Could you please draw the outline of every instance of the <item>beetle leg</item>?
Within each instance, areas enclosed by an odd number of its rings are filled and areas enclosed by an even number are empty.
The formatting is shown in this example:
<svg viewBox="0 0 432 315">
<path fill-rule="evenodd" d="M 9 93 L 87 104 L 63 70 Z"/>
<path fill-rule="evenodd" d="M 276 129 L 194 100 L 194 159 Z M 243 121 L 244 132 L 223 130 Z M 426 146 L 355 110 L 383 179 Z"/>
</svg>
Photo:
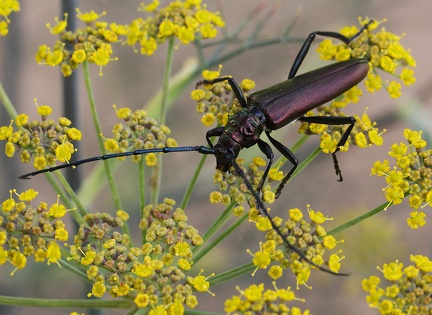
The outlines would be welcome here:
<svg viewBox="0 0 432 315">
<path fill-rule="evenodd" d="M 213 143 L 212 143 L 210 138 L 215 136 L 219 137 L 223 132 L 225 127 L 218 127 L 211 129 L 207 131 L 206 135 L 206 139 L 208 143 L 210 148 L 213 149 L 214 147 Z"/>
<path fill-rule="evenodd" d="M 207 80 L 199 81 L 196 85 L 196 87 L 203 84 L 214 84 L 219 82 L 228 81 L 228 83 L 231 87 L 235 96 L 238 100 L 239 101 L 242 108 L 246 108 L 247 106 L 247 102 L 245 97 L 240 87 L 236 81 L 231 77 L 224 76 L 226 77 L 223 77 L 217 78 L 213 80 Z"/>
<path fill-rule="evenodd" d="M 291 162 L 293 166 L 291 169 L 283 179 L 281 183 L 279 185 L 277 189 L 275 194 L 275 198 L 279 197 L 283 188 L 297 167 L 299 163 L 296 157 L 295 156 L 288 148 L 278 141 L 271 137 L 269 132 L 266 132 L 266 133 L 268 137 L 271 142 L 279 152 Z"/>
<path fill-rule="evenodd" d="M 316 31 L 309 34 L 309 35 L 303 44 L 296 57 L 294 60 L 293 64 L 289 73 L 288 79 L 294 78 L 297 72 L 308 52 L 312 43 L 317 35 L 338 39 L 348 45 L 348 44 L 362 33 L 374 20 L 371 20 L 366 24 L 355 34 L 349 38 L 341 34 L 336 32 L 324 31 Z"/>
<path fill-rule="evenodd" d="M 341 150 L 339 149 L 344 146 L 353 128 L 356 121 L 354 117 L 344 117 L 322 116 L 315 116 L 311 117 L 303 117 L 299 119 L 299 121 L 311 123 L 321 124 L 334 125 L 340 125 L 349 124 L 349 126 L 342 136 L 337 145 L 336 144 L 336 149 L 332 154 L 336 175 L 340 177 L 338 181 L 343 181 L 343 179 L 336 155 L 337 152 Z"/>
<path fill-rule="evenodd" d="M 261 191 L 265 181 L 268 175 L 269 171 L 270 168 L 273 163 L 274 154 L 269 144 L 260 139 L 258 141 L 258 145 L 260 149 L 266 156 L 268 160 L 268 164 L 266 169 L 261 179 L 257 189 L 257 194 L 260 194 Z"/>
<path fill-rule="evenodd" d="M 260 214 L 268 218 L 273 230 L 281 237 L 287 248 L 299 255 L 300 259 L 305 261 L 322 271 L 335 275 L 341 276 L 345 276 L 350 275 L 345 273 L 337 273 L 330 270 L 324 267 L 318 265 L 314 262 L 305 256 L 305 253 L 294 245 L 291 244 L 287 239 L 286 235 L 283 234 L 278 226 L 277 226 L 267 210 L 264 205 L 256 191 L 253 189 L 252 185 L 240 167 L 237 163 L 234 157 L 231 157 L 230 163 L 234 168 L 239 175 L 243 180 L 247 188 L 251 193 L 256 201 L 258 210 Z"/>
</svg>

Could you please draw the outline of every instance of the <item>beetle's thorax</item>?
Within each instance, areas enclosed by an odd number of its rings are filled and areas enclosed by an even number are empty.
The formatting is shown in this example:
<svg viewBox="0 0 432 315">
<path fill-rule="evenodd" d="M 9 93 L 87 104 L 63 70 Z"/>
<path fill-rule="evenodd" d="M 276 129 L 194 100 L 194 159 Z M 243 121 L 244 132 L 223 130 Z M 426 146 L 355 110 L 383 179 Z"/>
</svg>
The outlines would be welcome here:
<svg viewBox="0 0 432 315">
<path fill-rule="evenodd" d="M 230 117 L 223 132 L 214 148 L 217 162 L 217 170 L 226 171 L 231 167 L 231 159 L 237 157 L 241 149 L 251 147 L 257 143 L 261 134 L 264 130 L 265 121 L 264 115 L 259 107 L 252 107 L 250 108 L 245 108 Z"/>
</svg>

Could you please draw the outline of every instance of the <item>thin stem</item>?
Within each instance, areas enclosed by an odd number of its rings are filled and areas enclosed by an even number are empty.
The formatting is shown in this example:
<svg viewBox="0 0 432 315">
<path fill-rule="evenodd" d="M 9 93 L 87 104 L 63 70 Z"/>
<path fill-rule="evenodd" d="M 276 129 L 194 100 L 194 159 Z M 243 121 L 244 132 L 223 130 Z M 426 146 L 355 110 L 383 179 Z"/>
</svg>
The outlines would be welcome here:
<svg viewBox="0 0 432 315">
<path fill-rule="evenodd" d="M 2 102 L 5 109 L 11 118 L 14 119 L 18 115 L 15 109 L 4 88 L 1 82 L 0 83 L 0 101 Z"/>
<path fill-rule="evenodd" d="M 211 243 L 206 244 L 205 248 L 200 251 L 195 255 L 193 259 L 194 263 L 196 263 L 217 245 L 230 234 L 242 223 L 249 217 L 249 213 L 245 213 L 238 219 L 229 227 L 223 231 L 220 235 L 210 242 Z"/>
<path fill-rule="evenodd" d="M 85 82 L 86 87 L 89 101 L 89 105 L 91 110 L 92 115 L 93 123 L 95 127 L 99 146 L 100 150 L 103 155 L 107 153 L 106 152 L 104 146 L 103 139 L 101 138 L 102 130 L 99 118 L 95 104 L 95 98 L 94 100 L 93 90 L 91 86 L 90 75 L 89 68 L 86 60 L 83 64 L 83 70 Z M 110 164 L 108 161 L 104 161 L 105 168 L 108 179 L 108 182 L 111 190 L 111 194 L 117 210 L 123 209 L 118 191 Z"/>
<path fill-rule="evenodd" d="M 160 110 L 159 115 L 159 124 L 164 125 L 165 123 L 169 100 L 170 84 L 175 46 L 174 38 L 173 36 L 168 39 L 168 48 L 166 61 L 165 65 L 164 76 L 162 86 L 162 94 Z M 158 165 L 153 169 L 152 180 L 151 179 L 152 185 L 151 204 L 157 204 L 158 202 L 161 185 L 162 173 L 162 156 L 158 156 Z"/>
<path fill-rule="evenodd" d="M 203 237 L 204 243 L 205 244 L 215 235 L 224 224 L 228 221 L 231 216 L 232 210 L 234 208 L 235 204 L 236 203 L 232 202 L 231 203 L 224 211 L 219 217 L 209 228 L 206 232 Z M 193 252 L 194 256 L 193 259 L 195 262 L 195 258 L 200 252 L 205 250 L 206 249 L 202 246 L 194 249 Z"/>
<path fill-rule="evenodd" d="M 0 305 L 6 305 L 23 306 L 32 307 L 55 308 L 97 308 L 120 309 L 130 309 L 133 302 L 129 300 L 121 299 L 110 300 L 94 299 L 44 299 L 40 298 L 18 297 L 12 297 L 8 296 L 0 295 Z"/>
<path fill-rule="evenodd" d="M 46 173 L 46 177 L 50 184 L 54 189 L 68 209 L 74 208 L 73 205 L 63 189 L 54 178 L 54 175 L 51 173 Z M 80 202 L 78 198 L 72 189 L 72 195 L 68 194 L 71 196 L 79 210 L 79 212 L 75 211 L 69 211 L 78 225 L 83 223 L 83 215 L 87 214 L 87 212 Z M 60 175 L 63 179 L 64 182 L 66 180 L 60 172 L 55 172 L 60 181 Z M 70 187 L 67 181 L 63 183 L 63 187 L 67 190 L 65 185 Z"/>
<path fill-rule="evenodd" d="M 186 208 L 189 201 L 197 180 L 205 161 L 207 157 L 207 155 L 202 155 L 202 156 L 195 171 L 191 180 L 188 185 L 181 203 L 180 208 L 184 209 Z"/>
<path fill-rule="evenodd" d="M 141 159 L 139 162 L 138 170 L 139 174 L 139 194 L 140 206 L 139 210 L 141 215 L 141 220 L 143 217 L 143 210 L 145 206 L 145 162 L 144 157 L 141 157 Z M 145 230 L 143 230 L 142 233 L 142 243 L 145 244 Z"/>
<path fill-rule="evenodd" d="M 72 199 L 76 205 L 78 209 L 81 216 L 84 216 L 89 213 L 87 211 L 84 207 L 72 188 L 69 183 L 60 171 L 56 171 L 55 173 L 58 179 L 61 183 L 68 194 Z"/>
<path fill-rule="evenodd" d="M 382 211 L 388 206 L 388 202 L 386 202 L 372 210 L 349 221 L 327 232 L 327 235 L 334 235 L 341 232 L 346 229 L 359 223 L 376 214 Z"/>
<path fill-rule="evenodd" d="M 172 71 L 173 59 L 175 47 L 174 37 L 170 37 L 168 43 L 168 48 L 166 61 L 165 66 L 163 82 L 162 89 L 162 98 L 160 111 L 159 116 L 159 124 L 161 125 L 165 124 L 166 116 L 168 105 L 169 92 L 170 86 L 170 82 Z"/>
<path fill-rule="evenodd" d="M 291 179 L 292 178 L 293 178 L 305 168 L 319 155 L 322 151 L 320 147 L 318 147 L 301 163 L 300 163 L 292 175 Z"/>
<path fill-rule="evenodd" d="M 90 280 L 89 280 L 87 275 L 83 270 L 76 267 L 69 261 L 64 259 L 61 259 L 57 262 L 61 265 L 60 266 L 68 270 L 79 277 L 83 280 L 90 283 Z M 64 247 L 60 247 L 61 255 L 63 257 L 69 257 L 71 252 Z"/>
<path fill-rule="evenodd" d="M 209 279 L 210 285 L 210 286 L 214 286 L 231 280 L 246 274 L 250 274 L 256 267 L 252 264 L 254 263 L 250 262 L 245 264 L 225 272 L 217 275 Z"/>
</svg>

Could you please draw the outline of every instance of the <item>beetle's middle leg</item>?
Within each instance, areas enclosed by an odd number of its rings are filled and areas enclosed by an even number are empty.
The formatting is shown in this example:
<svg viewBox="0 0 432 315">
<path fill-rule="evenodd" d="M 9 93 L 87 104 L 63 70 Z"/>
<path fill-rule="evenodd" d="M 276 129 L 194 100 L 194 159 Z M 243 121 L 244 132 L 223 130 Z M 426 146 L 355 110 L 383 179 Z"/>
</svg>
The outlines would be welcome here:
<svg viewBox="0 0 432 315">
<path fill-rule="evenodd" d="M 340 139 L 336 146 L 336 150 L 332 154 L 336 175 L 340 176 L 338 181 L 343 181 L 343 179 L 336 155 L 337 152 L 341 150 L 339 149 L 344 146 L 347 141 L 356 121 L 354 117 L 344 117 L 322 116 L 314 116 L 310 117 L 303 117 L 298 120 L 302 122 L 321 124 L 334 125 L 341 125 L 348 124 L 349 126 Z"/>
</svg>

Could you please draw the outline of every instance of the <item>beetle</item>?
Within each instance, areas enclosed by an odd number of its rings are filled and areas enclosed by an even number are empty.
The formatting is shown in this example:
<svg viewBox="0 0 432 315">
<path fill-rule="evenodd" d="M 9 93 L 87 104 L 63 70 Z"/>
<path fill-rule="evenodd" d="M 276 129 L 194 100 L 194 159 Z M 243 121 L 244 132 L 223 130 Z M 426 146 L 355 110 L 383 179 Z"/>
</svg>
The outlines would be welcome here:
<svg viewBox="0 0 432 315">
<path fill-rule="evenodd" d="M 339 33 L 318 31 L 311 33 L 303 44 L 294 61 L 288 76 L 287 80 L 251 94 L 246 98 L 236 81 L 231 77 L 222 77 L 211 80 L 198 81 L 197 86 L 205 84 L 212 84 L 227 81 L 243 109 L 230 116 L 226 126 L 213 128 L 206 133 L 206 139 L 209 146 L 190 146 L 157 148 L 118 153 L 89 158 L 26 174 L 18 178 L 25 179 L 42 173 L 75 166 L 93 161 L 136 155 L 152 153 L 195 152 L 214 155 L 216 159 L 216 168 L 224 172 L 228 171 L 232 166 L 242 179 L 253 196 L 261 213 L 268 218 L 272 227 L 284 241 L 288 248 L 295 252 L 304 260 L 321 270 L 330 273 L 340 275 L 348 275 L 343 273 L 337 273 L 316 264 L 309 259 L 297 248 L 290 243 L 272 220 L 259 195 L 273 162 L 274 155 L 270 145 L 261 139 L 260 135 L 264 132 L 274 147 L 284 156 L 288 159 L 293 166 L 281 182 L 276 191 L 276 199 L 280 194 L 283 188 L 297 167 L 299 162 L 292 152 L 284 145 L 273 138 L 270 134 L 273 130 L 279 129 L 297 120 L 310 123 L 336 125 L 349 125 L 339 141 L 335 150 L 332 154 L 336 175 L 339 176 L 339 181 L 343 181 L 336 154 L 346 142 L 355 123 L 355 117 L 305 116 L 307 112 L 335 98 L 348 90 L 363 80 L 369 71 L 368 61 L 364 59 L 357 59 L 340 62 L 317 69 L 298 76 L 296 75 L 314 40 L 317 35 L 337 39 L 348 44 L 365 30 L 372 21 L 365 25 L 353 36 L 349 38 Z M 239 152 L 244 148 L 248 148 L 257 144 L 269 161 L 256 191 L 236 161 Z M 220 138 L 214 146 L 210 139 L 215 136 Z"/>
</svg>

